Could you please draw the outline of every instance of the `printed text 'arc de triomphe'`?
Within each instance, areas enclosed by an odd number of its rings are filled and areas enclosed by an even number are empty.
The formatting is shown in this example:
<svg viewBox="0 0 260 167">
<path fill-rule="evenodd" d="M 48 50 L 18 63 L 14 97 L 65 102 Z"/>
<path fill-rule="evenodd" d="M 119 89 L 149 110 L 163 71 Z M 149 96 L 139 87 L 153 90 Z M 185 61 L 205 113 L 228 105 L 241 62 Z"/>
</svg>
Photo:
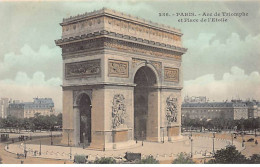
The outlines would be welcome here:
<svg viewBox="0 0 260 167">
<path fill-rule="evenodd" d="M 165 140 L 174 140 L 180 138 L 181 116 L 181 91 L 183 83 L 182 74 L 182 55 L 187 51 L 182 46 L 181 38 L 182 34 L 180 30 L 167 26 L 158 24 L 108 9 L 104 9 L 64 19 L 60 25 L 62 26 L 62 38 L 54 42 L 62 48 L 63 68 L 63 83 L 62 87 L 63 93 L 63 143 L 77 146 L 84 145 L 94 149 L 116 149 L 133 146 L 136 140 L 143 140 L 157 142 L 161 141 L 163 136 Z"/>
</svg>

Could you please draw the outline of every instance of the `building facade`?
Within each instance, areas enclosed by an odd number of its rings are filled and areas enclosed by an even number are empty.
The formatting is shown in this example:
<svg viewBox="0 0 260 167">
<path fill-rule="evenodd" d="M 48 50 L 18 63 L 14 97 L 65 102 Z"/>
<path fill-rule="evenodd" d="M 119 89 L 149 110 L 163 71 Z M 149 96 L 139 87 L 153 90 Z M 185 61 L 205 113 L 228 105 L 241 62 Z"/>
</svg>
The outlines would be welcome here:
<svg viewBox="0 0 260 167">
<path fill-rule="evenodd" d="M 8 115 L 17 117 L 18 118 L 27 118 L 34 117 L 36 113 L 39 113 L 40 115 L 47 116 L 54 115 L 55 113 L 54 104 L 51 98 L 34 98 L 34 101 L 32 102 L 15 102 L 15 101 L 9 104 L 8 109 Z"/>
<path fill-rule="evenodd" d="M 6 118 L 7 116 L 7 110 L 9 102 L 9 98 L 1 98 L 0 101 L 0 118 Z"/>
<path fill-rule="evenodd" d="M 205 119 L 210 120 L 216 118 L 221 118 L 225 119 L 238 120 L 243 118 L 245 119 L 252 118 L 256 118 L 260 116 L 258 113 L 260 108 L 258 108 L 259 105 L 260 104 L 252 101 L 232 100 L 229 102 L 198 102 L 184 102 L 182 105 L 182 117 L 188 117 L 191 119 Z"/>
<path fill-rule="evenodd" d="M 66 144 L 71 141 L 72 145 L 77 146 L 83 144 L 95 149 L 116 149 L 125 147 L 129 147 L 135 143 L 134 140 L 160 141 L 163 134 L 167 134 L 169 140 L 173 140 L 180 136 L 181 116 L 181 91 L 183 83 L 182 78 L 182 55 L 187 51 L 182 46 L 181 38 L 182 34 L 178 29 L 158 24 L 108 9 L 103 9 L 64 19 L 60 25 L 62 26 L 62 38 L 54 42 L 62 48 L 63 68 L 63 136 L 62 143 Z"/>
<path fill-rule="evenodd" d="M 249 101 L 251 100 L 244 102 L 246 104 L 248 108 L 248 118 L 255 118 L 260 117 L 260 103 L 255 100 L 253 100 Z"/>
</svg>

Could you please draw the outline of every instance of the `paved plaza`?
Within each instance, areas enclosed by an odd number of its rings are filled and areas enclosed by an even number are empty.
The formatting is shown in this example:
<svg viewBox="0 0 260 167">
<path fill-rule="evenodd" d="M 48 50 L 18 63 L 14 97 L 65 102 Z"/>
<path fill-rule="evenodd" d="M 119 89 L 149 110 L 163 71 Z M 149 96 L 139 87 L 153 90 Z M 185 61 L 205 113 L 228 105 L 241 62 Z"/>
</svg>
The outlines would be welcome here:
<svg viewBox="0 0 260 167">
<path fill-rule="evenodd" d="M 118 150 L 99 151 L 95 150 L 85 149 L 78 147 L 53 146 L 49 145 L 27 144 L 20 143 L 8 144 L 8 150 L 6 145 L 5 150 L 15 154 L 23 154 L 25 149 L 28 151 L 27 156 L 34 157 L 56 159 L 69 160 L 73 160 L 75 155 L 88 155 L 89 160 L 94 160 L 98 157 L 113 157 L 119 159 L 124 157 L 126 151 L 137 153 L 141 153 L 143 158 L 149 155 L 153 155 L 156 159 L 161 160 L 174 159 L 178 153 L 182 152 L 191 153 L 191 142 L 187 136 L 183 136 L 182 140 L 174 142 L 157 143 L 153 142 L 144 142 L 142 147 L 142 142 L 138 141 L 134 148 Z M 208 157 L 212 156 L 213 148 L 213 141 L 212 137 L 203 136 L 199 137 L 193 137 L 192 147 L 193 157 L 198 158 Z M 218 138 L 214 138 L 214 145 L 215 151 L 225 147 L 231 144 L 230 140 Z M 237 141 L 233 141 L 233 143 L 239 151 L 243 150 L 241 143 Z M 41 156 L 39 154 L 41 148 Z"/>
</svg>

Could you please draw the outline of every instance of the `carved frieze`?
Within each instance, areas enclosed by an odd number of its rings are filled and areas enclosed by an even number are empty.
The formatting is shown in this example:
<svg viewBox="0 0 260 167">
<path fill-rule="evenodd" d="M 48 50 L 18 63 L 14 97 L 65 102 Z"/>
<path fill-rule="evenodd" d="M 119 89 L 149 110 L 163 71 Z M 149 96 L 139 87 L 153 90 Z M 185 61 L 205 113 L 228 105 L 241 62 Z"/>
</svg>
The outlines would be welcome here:
<svg viewBox="0 0 260 167">
<path fill-rule="evenodd" d="M 62 47 L 62 50 L 63 54 L 71 53 L 76 52 L 82 51 L 85 50 L 91 50 L 102 47 L 103 45 L 103 43 L 104 39 L 94 39 L 96 40 L 91 39 L 91 40 L 79 42 L 71 44 L 67 44 Z"/>
<path fill-rule="evenodd" d="M 76 53 L 84 51 L 89 51 L 106 48 L 113 49 L 115 49 L 119 51 L 132 53 L 136 54 L 137 53 L 141 54 L 152 55 L 158 57 L 168 57 L 173 58 L 179 60 L 181 60 L 181 55 L 174 51 L 168 50 L 163 49 L 150 46 L 147 46 L 139 44 L 112 39 L 106 38 L 100 38 L 96 39 L 92 39 L 85 41 L 77 42 L 63 45 L 62 47 L 62 51 L 64 58 L 69 54 L 72 53 Z M 93 34 L 88 34 L 88 36 L 93 36 Z"/>
<path fill-rule="evenodd" d="M 126 42 L 118 42 L 115 40 L 106 40 L 104 43 L 104 47 L 111 48 L 126 52 L 139 53 L 149 55 L 153 55 L 159 57 L 169 57 L 174 58 L 178 60 L 181 60 L 181 56 L 179 55 L 177 55 L 172 52 L 165 51 L 161 49 L 150 47 L 140 46 L 135 44 L 131 44 Z"/>
<path fill-rule="evenodd" d="M 169 125 L 170 124 L 173 122 L 177 122 L 178 110 L 178 102 L 177 98 L 172 98 L 174 97 L 171 96 L 167 97 L 166 102 L 166 117 Z"/>
<path fill-rule="evenodd" d="M 101 72 L 100 61 L 102 60 L 98 59 L 94 59 L 96 60 L 81 61 L 83 62 L 66 63 L 65 66 L 65 77 L 66 79 L 73 78 L 78 78 L 89 77 L 100 76 Z"/>
<path fill-rule="evenodd" d="M 164 80 L 167 81 L 175 82 L 179 82 L 179 69 L 177 68 L 165 67 L 164 70 Z"/>
<path fill-rule="evenodd" d="M 129 76 L 128 71 L 129 71 L 128 68 L 128 62 L 119 60 L 109 60 L 108 63 L 108 75 L 111 77 L 119 77 L 128 78 L 128 74 Z"/>
<path fill-rule="evenodd" d="M 145 62 L 145 60 L 141 59 L 133 58 L 132 61 L 132 67 L 134 68 L 140 63 Z"/>
<path fill-rule="evenodd" d="M 162 68 L 162 63 L 160 62 L 155 61 L 151 61 L 151 63 L 155 68 L 158 72 L 160 74 L 161 74 Z"/>
<path fill-rule="evenodd" d="M 126 108 L 124 95 L 120 94 L 115 94 L 113 99 L 112 106 L 113 104 L 112 109 L 112 125 L 113 129 L 118 128 L 119 126 L 124 124 L 125 123 L 126 113 Z"/>
</svg>

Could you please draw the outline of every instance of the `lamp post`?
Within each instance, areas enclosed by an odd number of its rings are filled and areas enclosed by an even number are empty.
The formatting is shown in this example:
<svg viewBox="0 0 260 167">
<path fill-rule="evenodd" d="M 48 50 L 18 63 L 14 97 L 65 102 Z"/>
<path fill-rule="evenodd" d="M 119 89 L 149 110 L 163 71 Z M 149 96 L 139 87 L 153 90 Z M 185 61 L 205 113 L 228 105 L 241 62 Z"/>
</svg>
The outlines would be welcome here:
<svg viewBox="0 0 260 167">
<path fill-rule="evenodd" d="M 233 144 L 233 133 L 231 133 L 231 140 L 232 138 L 231 142 L 232 140 L 232 146 Z"/>
<path fill-rule="evenodd" d="M 215 132 L 213 132 L 213 139 L 212 137 L 213 141 L 213 155 L 215 155 L 214 140 L 215 138 Z"/>
<path fill-rule="evenodd" d="M 70 160 L 72 157 L 72 148 L 70 144 L 69 143 L 70 147 Z M 68 142 L 71 143 L 71 140 Z"/>
<path fill-rule="evenodd" d="M 24 139 L 24 153 L 25 159 L 27 157 L 26 144 Z"/>
<path fill-rule="evenodd" d="M 85 132 L 83 132 L 82 136 L 83 134 L 83 149 L 85 149 Z"/>
<path fill-rule="evenodd" d="M 67 132 L 68 134 L 68 146 L 70 146 L 70 140 L 69 131 Z"/>
<path fill-rule="evenodd" d="M 193 141 L 192 136 L 192 132 L 191 132 L 189 137 L 190 141 L 191 145 L 190 143 L 191 147 L 191 159 L 193 157 L 193 153 L 192 144 Z"/>
<path fill-rule="evenodd" d="M 51 145 L 53 145 L 53 141 L 52 134 L 52 130 L 51 132 Z"/>
<path fill-rule="evenodd" d="M 41 139 L 40 142 L 40 148 L 39 155 L 41 155 Z"/>
<path fill-rule="evenodd" d="M 163 130 L 163 144 L 164 142 L 164 128 Z"/>
<path fill-rule="evenodd" d="M 106 146 L 105 148 L 106 144 L 105 146 L 106 141 L 104 139 L 103 150 L 104 151 L 106 150 Z M 104 137 L 106 135 L 105 131 L 104 133 L 103 131 Z"/>
<path fill-rule="evenodd" d="M 142 131 L 142 145 L 143 147 L 144 135 L 144 131 Z"/>
<path fill-rule="evenodd" d="M 242 130 L 242 135 L 241 133 L 242 139 L 242 147 L 244 147 L 244 132 Z"/>
</svg>

